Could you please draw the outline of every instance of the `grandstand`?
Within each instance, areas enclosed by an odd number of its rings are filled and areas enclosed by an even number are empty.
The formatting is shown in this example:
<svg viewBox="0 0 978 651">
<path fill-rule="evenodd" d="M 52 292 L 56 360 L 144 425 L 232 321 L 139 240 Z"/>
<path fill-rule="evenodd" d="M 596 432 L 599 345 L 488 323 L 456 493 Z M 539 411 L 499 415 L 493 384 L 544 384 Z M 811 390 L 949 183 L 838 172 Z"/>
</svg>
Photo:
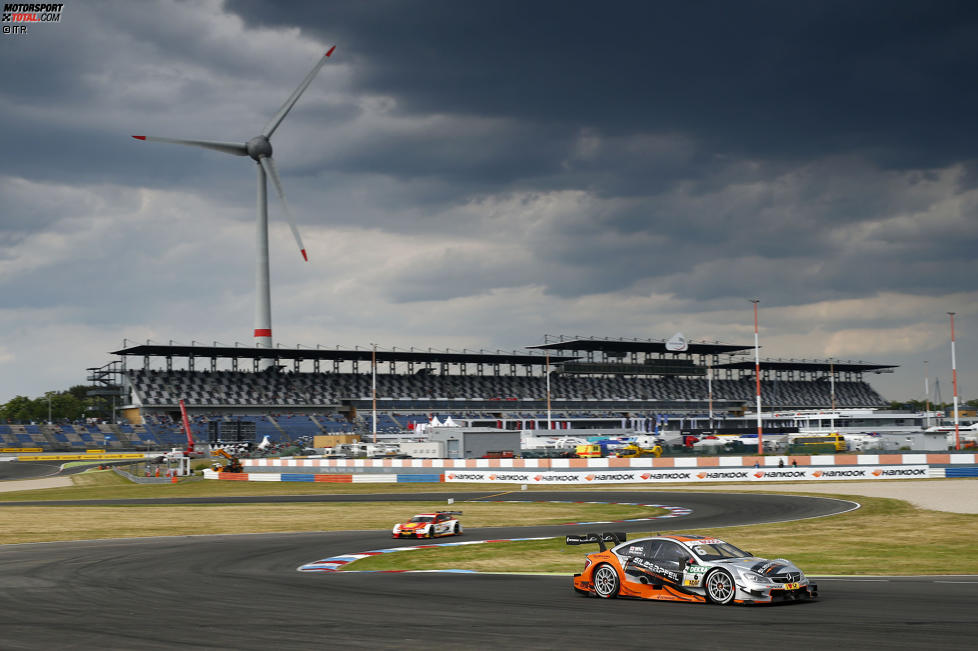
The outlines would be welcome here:
<svg viewBox="0 0 978 651">
<path fill-rule="evenodd" d="M 167 447 L 182 444 L 184 437 L 179 426 L 178 403 L 183 398 L 192 416 L 192 430 L 196 439 L 206 440 L 209 422 L 254 422 L 256 440 L 291 441 L 319 434 L 371 430 L 373 409 L 378 411 L 377 432 L 401 432 L 435 414 L 467 418 L 537 418 L 548 410 L 563 417 L 582 416 L 646 417 L 661 414 L 680 417 L 706 414 L 711 405 L 716 414 L 739 414 L 754 402 L 755 386 L 752 346 L 692 341 L 683 351 L 671 350 L 666 341 L 546 336 L 544 344 L 512 352 L 305 348 L 256 348 L 146 344 L 125 347 L 113 353 L 118 359 L 102 367 L 89 369 L 94 393 L 119 395 L 130 431 L 88 432 L 89 441 L 78 432 L 0 432 L 5 444 L 13 437 L 54 446 L 82 447 L 82 443 L 115 447 L 130 444 Z M 830 406 L 830 372 L 833 376 L 836 407 L 881 407 L 887 403 L 862 377 L 867 373 L 892 372 L 894 366 L 851 361 L 761 360 L 762 406 L 773 409 L 810 409 Z"/>
</svg>

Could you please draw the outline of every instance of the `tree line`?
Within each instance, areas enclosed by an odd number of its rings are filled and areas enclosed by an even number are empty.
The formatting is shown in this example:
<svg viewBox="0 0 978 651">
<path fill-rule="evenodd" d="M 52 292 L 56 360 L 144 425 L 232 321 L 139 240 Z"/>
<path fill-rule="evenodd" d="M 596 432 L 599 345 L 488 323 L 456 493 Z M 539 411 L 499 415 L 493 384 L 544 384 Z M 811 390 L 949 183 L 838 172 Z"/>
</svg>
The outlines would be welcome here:
<svg viewBox="0 0 978 651">
<path fill-rule="evenodd" d="M 102 418 L 111 418 L 111 406 L 104 397 L 89 397 L 87 393 L 90 387 L 86 385 L 77 385 L 62 391 L 50 391 L 39 397 L 16 396 L 0 406 L 0 422 L 14 423 L 19 422 L 46 422 L 50 419 L 55 422 L 62 421 L 76 421 L 87 417 Z"/>
</svg>

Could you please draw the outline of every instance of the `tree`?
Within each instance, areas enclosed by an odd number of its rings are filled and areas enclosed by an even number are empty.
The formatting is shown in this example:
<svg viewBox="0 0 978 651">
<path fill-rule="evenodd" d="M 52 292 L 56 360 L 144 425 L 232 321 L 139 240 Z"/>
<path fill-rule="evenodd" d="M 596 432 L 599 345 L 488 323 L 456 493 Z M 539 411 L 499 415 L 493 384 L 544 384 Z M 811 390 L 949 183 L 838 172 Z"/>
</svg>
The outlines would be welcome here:
<svg viewBox="0 0 978 651">
<path fill-rule="evenodd" d="M 33 409 L 32 400 L 25 396 L 16 396 L 0 408 L 0 416 L 8 422 L 26 420 L 33 420 Z"/>
</svg>

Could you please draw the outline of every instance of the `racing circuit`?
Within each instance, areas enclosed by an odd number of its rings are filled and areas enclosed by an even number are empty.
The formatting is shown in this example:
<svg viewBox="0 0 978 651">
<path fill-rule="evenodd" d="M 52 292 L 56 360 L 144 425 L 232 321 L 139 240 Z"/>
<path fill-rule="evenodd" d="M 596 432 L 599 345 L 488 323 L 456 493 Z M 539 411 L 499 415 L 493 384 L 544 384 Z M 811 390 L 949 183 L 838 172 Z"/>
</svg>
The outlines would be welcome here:
<svg viewBox="0 0 978 651">
<path fill-rule="evenodd" d="M 386 530 L 148 538 L 5 545 L 0 552 L 0 608 L 4 614 L 3 649 L 81 648 L 168 649 L 178 646 L 206 649 L 303 649 L 313 647 L 388 648 L 409 646 L 465 648 L 548 648 L 584 645 L 635 648 L 666 644 L 687 648 L 756 648 L 764 639 L 794 648 L 852 647 L 921 649 L 939 639 L 941 648 L 973 647 L 972 608 L 978 600 L 978 580 L 973 577 L 860 578 L 819 578 L 821 600 L 761 607 L 718 607 L 659 602 L 587 599 L 572 593 L 569 576 L 431 573 L 299 572 L 298 567 L 322 558 L 397 546 Z M 533 492 L 533 500 L 654 502 L 685 507 L 693 513 L 657 522 L 614 523 L 614 530 L 645 531 L 655 527 L 704 528 L 829 516 L 853 509 L 851 501 L 786 495 L 685 492 L 580 491 L 576 492 Z M 382 501 L 503 500 L 514 496 L 440 491 L 436 493 L 137 500 L 139 504 L 174 504 L 184 502 Z M 466 529 L 465 540 L 552 536 L 602 528 L 601 524 Z M 92 501 L 74 504 L 126 504 L 130 500 Z"/>
</svg>

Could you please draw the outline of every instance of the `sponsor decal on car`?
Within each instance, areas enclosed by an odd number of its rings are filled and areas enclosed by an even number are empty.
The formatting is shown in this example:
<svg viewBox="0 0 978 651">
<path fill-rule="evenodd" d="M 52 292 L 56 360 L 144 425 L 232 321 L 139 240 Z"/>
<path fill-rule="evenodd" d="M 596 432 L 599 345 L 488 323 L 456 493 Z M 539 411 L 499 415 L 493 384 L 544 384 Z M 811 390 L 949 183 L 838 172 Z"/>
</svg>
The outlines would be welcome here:
<svg viewBox="0 0 978 651">
<path fill-rule="evenodd" d="M 707 566 L 695 565 L 691 565 L 686 568 L 687 573 L 697 574 L 701 574 L 707 572 L 709 568 Z"/>
<path fill-rule="evenodd" d="M 679 573 L 665 569 L 651 561 L 638 557 L 631 558 L 630 564 L 638 567 L 658 576 L 666 578 L 677 583 L 682 579 Z"/>
<path fill-rule="evenodd" d="M 724 541 L 714 538 L 698 538 L 693 540 L 680 541 L 690 547 L 694 547 L 700 545 L 722 544 Z"/>
</svg>

